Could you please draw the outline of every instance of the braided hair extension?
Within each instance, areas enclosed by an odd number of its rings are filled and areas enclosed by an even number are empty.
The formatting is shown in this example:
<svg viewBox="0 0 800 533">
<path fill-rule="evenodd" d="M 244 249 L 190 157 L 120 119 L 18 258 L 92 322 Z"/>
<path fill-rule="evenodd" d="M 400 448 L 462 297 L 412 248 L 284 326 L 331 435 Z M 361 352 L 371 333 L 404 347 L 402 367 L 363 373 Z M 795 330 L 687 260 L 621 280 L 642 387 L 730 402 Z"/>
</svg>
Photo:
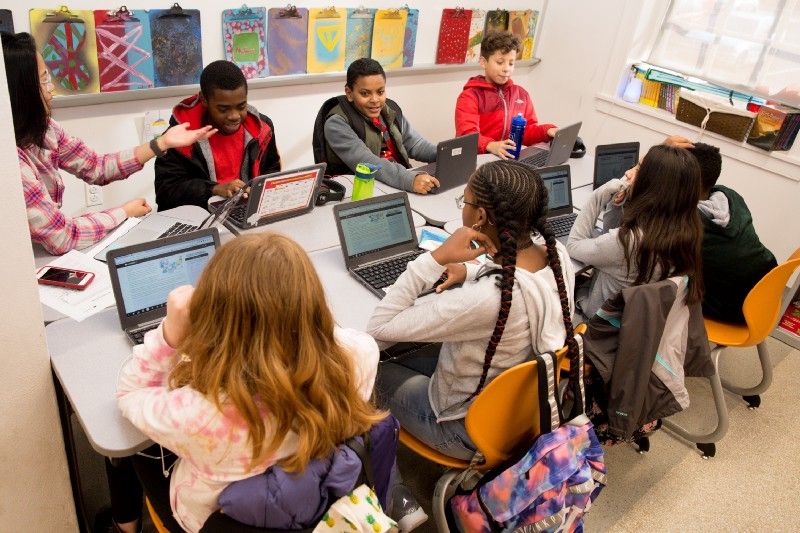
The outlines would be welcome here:
<svg viewBox="0 0 800 533">
<path fill-rule="evenodd" d="M 496 282 L 501 294 L 500 307 L 496 323 L 486 349 L 482 373 L 477 387 L 470 397 L 477 395 L 485 385 L 491 363 L 503 334 L 511 307 L 519 238 L 531 234 L 533 222 L 542 211 L 546 217 L 547 205 L 546 190 L 537 174 L 527 166 L 514 161 L 496 161 L 481 166 L 470 179 L 469 186 L 475 194 L 478 203 L 486 209 L 496 228 L 500 243 L 497 257 L 503 265 Z"/>
</svg>

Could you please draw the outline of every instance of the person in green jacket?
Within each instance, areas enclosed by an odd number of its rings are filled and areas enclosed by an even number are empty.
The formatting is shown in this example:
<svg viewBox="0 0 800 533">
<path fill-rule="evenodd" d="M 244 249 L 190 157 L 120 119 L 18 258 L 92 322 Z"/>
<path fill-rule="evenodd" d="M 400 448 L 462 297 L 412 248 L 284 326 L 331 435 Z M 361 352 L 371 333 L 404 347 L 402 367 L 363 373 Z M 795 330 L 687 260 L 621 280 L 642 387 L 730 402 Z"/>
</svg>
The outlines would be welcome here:
<svg viewBox="0 0 800 533">
<path fill-rule="evenodd" d="M 698 206 L 704 227 L 704 239 L 702 252 L 704 285 L 703 312 L 705 317 L 728 322 L 743 323 L 742 305 L 749 292 L 765 274 L 778 264 L 771 251 L 762 244 L 754 228 L 752 216 L 744 199 L 735 190 L 716 184 L 721 172 L 721 155 L 718 147 L 702 143 L 694 143 L 688 150 L 697 158 L 700 165 L 702 189 Z"/>
</svg>

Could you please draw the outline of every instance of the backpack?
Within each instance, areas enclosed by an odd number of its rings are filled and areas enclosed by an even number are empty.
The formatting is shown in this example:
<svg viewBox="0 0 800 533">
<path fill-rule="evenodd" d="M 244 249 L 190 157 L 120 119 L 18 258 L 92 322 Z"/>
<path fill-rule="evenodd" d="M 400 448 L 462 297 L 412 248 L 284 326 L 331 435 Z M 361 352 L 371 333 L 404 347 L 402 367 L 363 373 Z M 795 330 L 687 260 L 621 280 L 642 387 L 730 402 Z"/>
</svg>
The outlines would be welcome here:
<svg viewBox="0 0 800 533">
<path fill-rule="evenodd" d="M 536 356 L 539 385 L 540 425 L 542 432 L 528 448 L 505 463 L 487 472 L 472 490 L 458 489 L 450 501 L 448 513 L 451 529 L 467 533 L 484 533 L 521 531 L 540 532 L 581 531 L 584 515 L 605 484 L 605 467 L 602 450 L 591 423 L 584 413 L 584 393 L 582 373 L 583 363 L 582 341 L 576 336 L 581 348 L 577 361 L 570 361 L 572 379 L 567 383 L 568 395 L 573 399 L 568 419 L 565 423 L 556 391 L 555 377 L 558 367 L 556 356 L 550 352 Z"/>
<path fill-rule="evenodd" d="M 326 143 L 324 135 L 324 125 L 331 110 L 339 104 L 346 116 L 350 126 L 361 140 L 364 141 L 366 137 L 365 126 L 365 122 L 363 118 L 344 95 L 339 95 L 328 99 L 322 105 L 315 119 L 312 135 L 312 147 L 315 165 L 323 162 L 328 163 L 326 152 Z M 402 111 L 398 104 L 392 100 L 387 98 L 386 103 L 396 114 L 395 124 L 399 130 L 402 116 Z M 333 172 L 329 169 L 329 174 Z"/>
</svg>

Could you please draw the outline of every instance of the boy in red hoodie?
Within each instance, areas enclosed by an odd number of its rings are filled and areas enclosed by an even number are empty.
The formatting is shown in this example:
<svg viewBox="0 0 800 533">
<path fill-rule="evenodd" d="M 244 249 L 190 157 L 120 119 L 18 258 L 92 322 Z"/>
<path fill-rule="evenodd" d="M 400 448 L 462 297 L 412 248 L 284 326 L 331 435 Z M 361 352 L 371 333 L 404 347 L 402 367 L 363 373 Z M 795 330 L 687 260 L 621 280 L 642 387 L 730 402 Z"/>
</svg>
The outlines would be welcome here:
<svg viewBox="0 0 800 533">
<path fill-rule="evenodd" d="M 281 163 L 277 149 L 272 121 L 247 103 L 248 89 L 246 79 L 239 68 L 232 62 L 221 60 L 210 63 L 204 69 L 200 78 L 200 93 L 183 100 L 173 110 L 170 125 L 189 123 L 194 128 L 210 124 L 219 130 L 214 137 L 183 148 L 171 149 L 155 161 L 155 182 L 156 202 L 160 211 L 183 205 L 196 205 L 205 208 L 210 197 L 215 195 L 229 197 L 254 177 L 280 171 Z"/>
<path fill-rule="evenodd" d="M 479 153 L 492 153 L 503 159 L 513 157 L 510 151 L 515 147 L 509 137 L 512 118 L 521 112 L 527 121 L 523 142 L 527 146 L 541 142 L 550 141 L 556 130 L 555 124 L 539 124 L 529 95 L 525 89 L 513 83 L 511 79 L 517 54 L 521 49 L 520 39 L 508 32 L 493 32 L 486 36 L 481 43 L 480 64 L 484 69 L 485 75 L 469 78 L 457 100 L 455 114 L 456 136 L 479 132 L 478 147 Z"/>
</svg>

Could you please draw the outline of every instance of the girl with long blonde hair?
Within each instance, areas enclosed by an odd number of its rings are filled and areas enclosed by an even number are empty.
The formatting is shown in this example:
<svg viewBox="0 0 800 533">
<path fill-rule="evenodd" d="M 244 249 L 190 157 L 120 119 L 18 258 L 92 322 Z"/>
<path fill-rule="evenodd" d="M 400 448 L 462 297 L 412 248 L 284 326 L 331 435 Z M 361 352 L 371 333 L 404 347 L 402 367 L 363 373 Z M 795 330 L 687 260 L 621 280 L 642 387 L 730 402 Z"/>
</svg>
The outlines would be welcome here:
<svg viewBox="0 0 800 533">
<path fill-rule="evenodd" d="M 119 386 L 119 405 L 126 418 L 158 444 L 173 451 L 177 458 L 169 484 L 171 509 L 158 514 L 163 518 L 173 514 L 181 528 L 196 532 L 218 507 L 218 495 L 230 483 L 259 473 L 276 464 L 288 472 L 301 472 L 311 460 L 327 457 L 346 439 L 363 433 L 385 416 L 369 403 L 379 358 L 375 340 L 363 333 L 337 327 L 326 304 L 322 287 L 307 254 L 289 238 L 275 234 L 241 236 L 221 248 L 210 261 L 194 289 L 185 285 L 169 294 L 166 318 L 157 329 L 147 334 L 143 345 L 135 347 L 132 358 L 122 369 Z M 144 489 L 150 495 L 147 481 Z"/>
</svg>

